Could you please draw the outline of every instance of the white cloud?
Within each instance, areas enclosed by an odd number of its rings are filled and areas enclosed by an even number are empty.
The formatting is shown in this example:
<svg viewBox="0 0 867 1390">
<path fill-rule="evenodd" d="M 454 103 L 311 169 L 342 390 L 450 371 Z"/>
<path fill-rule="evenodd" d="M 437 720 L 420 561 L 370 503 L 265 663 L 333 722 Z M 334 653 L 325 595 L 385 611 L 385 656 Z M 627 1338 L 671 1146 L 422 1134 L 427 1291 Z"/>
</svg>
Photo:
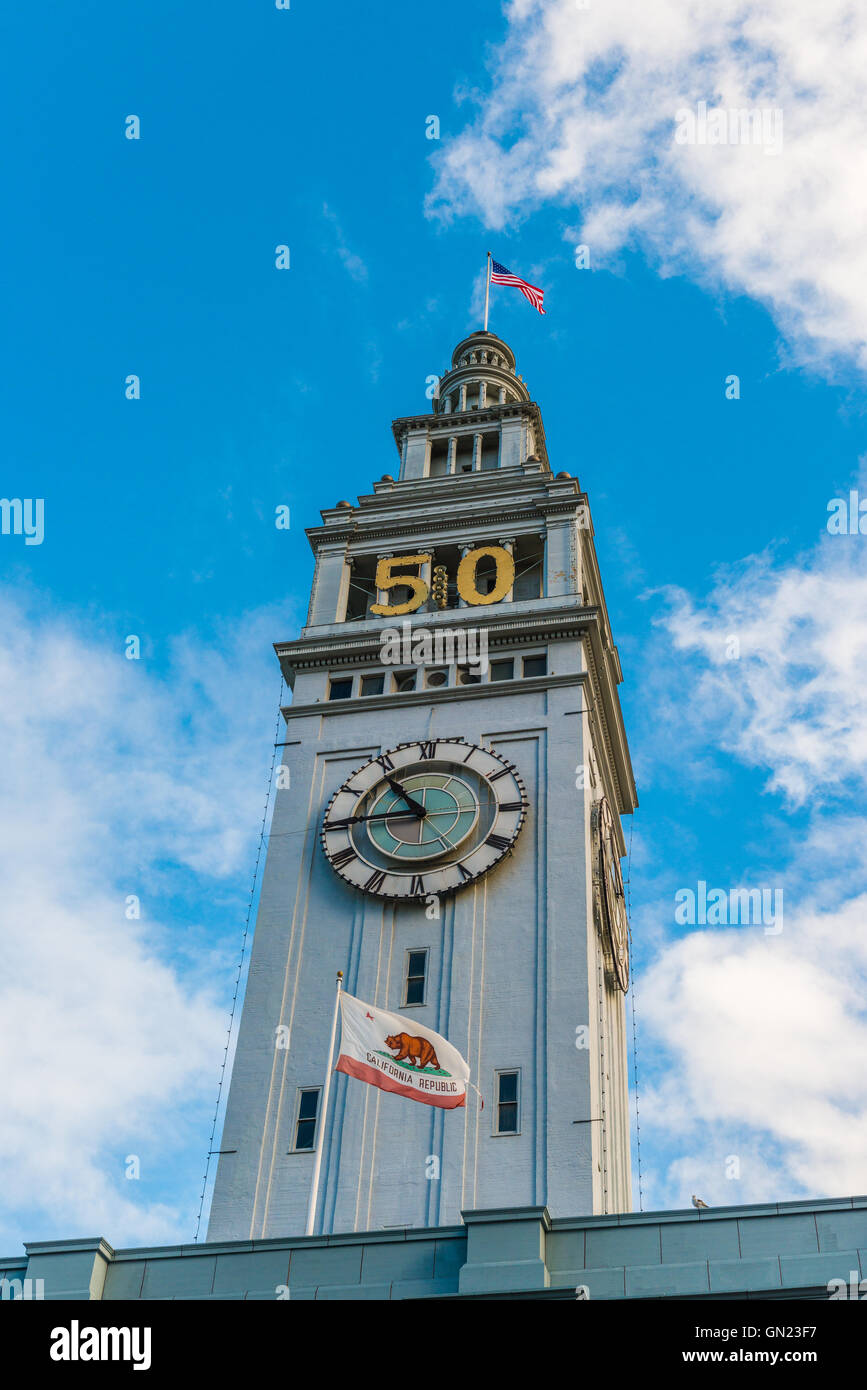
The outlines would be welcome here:
<svg viewBox="0 0 867 1390">
<path fill-rule="evenodd" d="M 279 678 L 270 648 L 276 615 L 258 614 L 209 643 L 179 638 L 162 675 L 154 675 L 148 660 L 126 661 L 123 632 L 108 634 L 49 615 L 45 600 L 7 596 L 0 601 L 0 743 L 4 754 L 0 788 L 0 915 L 2 919 L 0 983 L 1 1236 L 5 1253 L 14 1253 L 22 1239 L 101 1233 L 115 1243 L 189 1239 L 199 1189 L 190 1190 L 187 1209 L 176 1206 L 174 1164 L 187 1146 L 203 1158 L 227 1019 L 226 1006 L 241 922 L 236 906 L 247 890 L 268 765 Z M 144 1164 L 141 1182 L 124 1180 L 124 1159 L 138 1148 Z M 141 897 L 141 920 L 125 918 L 128 894 Z M 152 1195 L 161 1187 L 173 1194 L 167 1203 Z M 220 916 L 219 897 L 228 902 L 228 919 Z"/>
<path fill-rule="evenodd" d="M 865 784 L 867 777 L 867 638 L 862 617 L 867 601 L 867 542 L 864 537 L 826 536 L 812 551 L 788 563 L 772 564 L 768 556 L 752 557 L 720 576 L 704 602 L 676 593 L 662 625 L 674 647 L 666 669 L 671 709 L 658 712 L 658 755 L 688 770 L 693 749 L 716 748 L 766 777 L 765 793 L 778 820 L 790 812 L 806 830 L 789 830 L 787 853 L 774 863 L 780 836 L 767 847 L 763 881 L 782 885 L 786 902 L 784 931 L 768 936 L 758 927 L 680 930 L 676 939 L 656 943 L 656 959 L 638 983 L 643 1056 L 653 1078 L 641 1101 L 644 1140 L 652 1139 L 659 1162 L 646 1181 L 651 1204 L 681 1206 L 694 1190 L 714 1204 L 862 1192 L 867 1161 L 867 1080 L 859 1059 L 867 1048 L 867 929 Z M 644 913 L 658 929 L 659 901 L 637 913 L 634 931 L 640 935 Z M 725 1159 L 733 1153 L 742 1161 L 739 1182 L 725 1179 Z M 726 643 L 731 635 L 740 638 L 740 659 L 726 659 Z M 667 724 L 675 751 L 662 744 Z"/>
<path fill-rule="evenodd" d="M 703 605 L 683 594 L 671 594 L 674 607 L 665 624 L 676 648 L 703 657 L 703 669 L 691 702 L 692 720 L 711 721 L 723 744 L 749 764 L 769 769 L 768 789 L 782 792 L 792 804 L 831 797 L 852 781 L 862 794 L 867 783 L 867 631 L 863 618 L 867 601 L 867 558 L 863 537 L 828 536 L 805 562 L 774 567 L 768 556 L 756 558 L 725 577 Z M 739 659 L 728 659 L 727 646 L 732 637 L 739 643 Z"/>
<path fill-rule="evenodd" d="M 663 274 L 688 273 L 703 282 L 747 294 L 768 306 L 798 359 L 829 368 L 843 359 L 867 368 L 867 108 L 863 100 L 863 75 L 867 62 L 867 12 L 846 0 L 720 0 L 715 4 L 667 0 L 651 5 L 615 0 L 579 7 L 574 0 L 512 0 L 507 39 L 496 56 L 491 87 L 473 124 L 443 149 L 429 209 L 440 216 L 475 213 L 489 226 L 500 229 L 550 201 L 580 211 L 581 223 L 566 235 L 590 245 L 596 267 L 628 242 L 640 246 Z M 783 144 L 775 155 L 753 145 L 676 143 L 676 113 L 701 101 L 728 110 L 763 108 L 783 111 Z"/>
<path fill-rule="evenodd" d="M 679 1141 L 680 1154 L 665 1177 L 654 1179 L 664 1203 L 680 1206 L 688 1192 L 676 1188 L 690 1172 L 704 1198 L 716 1204 L 862 1192 L 867 1161 L 867 1077 L 859 1060 L 867 1049 L 867 934 L 867 894 L 832 913 L 802 912 L 777 938 L 746 928 L 694 933 L 666 949 L 641 984 L 640 1015 L 668 1060 L 657 1056 L 657 1070 L 666 1074 L 641 1097 L 642 1125 L 653 1134 Z M 742 1163 L 739 1183 L 726 1179 L 724 1159 L 734 1153 Z"/>
<path fill-rule="evenodd" d="M 338 257 L 351 278 L 360 283 L 365 283 L 368 279 L 369 274 L 367 266 L 361 257 L 348 246 L 343 228 L 337 215 L 331 210 L 327 204 L 323 204 L 323 215 L 333 228 Z"/>
</svg>

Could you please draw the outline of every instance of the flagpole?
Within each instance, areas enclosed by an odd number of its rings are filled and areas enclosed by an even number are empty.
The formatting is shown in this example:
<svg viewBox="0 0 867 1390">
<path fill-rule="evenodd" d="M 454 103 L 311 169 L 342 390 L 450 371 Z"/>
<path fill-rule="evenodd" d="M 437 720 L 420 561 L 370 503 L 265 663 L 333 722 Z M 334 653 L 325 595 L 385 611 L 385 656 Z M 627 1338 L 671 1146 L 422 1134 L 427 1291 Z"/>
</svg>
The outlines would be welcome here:
<svg viewBox="0 0 867 1390">
<path fill-rule="evenodd" d="M 490 284 L 491 284 L 491 253 L 487 252 L 487 257 L 486 282 L 485 312 L 484 325 L 484 331 L 488 332 L 489 314 Z"/>
<path fill-rule="evenodd" d="M 319 1134 L 316 1149 L 307 1217 L 306 1236 L 313 1236 L 318 1199 L 322 1157 L 325 1143 L 327 1110 L 330 1092 L 340 1000 L 343 978 L 343 972 L 338 970 L 336 981 L 336 993 L 325 1082 L 323 1087 L 321 1113 L 318 1126 Z"/>
</svg>

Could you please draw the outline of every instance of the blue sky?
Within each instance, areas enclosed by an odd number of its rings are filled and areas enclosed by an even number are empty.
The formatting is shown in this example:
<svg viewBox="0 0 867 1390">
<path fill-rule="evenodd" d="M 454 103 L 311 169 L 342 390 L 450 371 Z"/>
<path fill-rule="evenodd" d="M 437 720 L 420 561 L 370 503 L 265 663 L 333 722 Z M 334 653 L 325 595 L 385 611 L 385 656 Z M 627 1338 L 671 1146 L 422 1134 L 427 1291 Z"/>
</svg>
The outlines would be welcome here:
<svg viewBox="0 0 867 1390">
<path fill-rule="evenodd" d="M 857 75 L 840 32 L 776 2 L 765 6 L 772 75 L 707 16 L 689 37 L 669 13 L 651 33 L 636 2 L 578 16 L 564 0 L 436 5 L 218 4 L 206 8 L 43 5 L 3 17 L 7 221 L 0 273 L 8 334 L 0 383 L 5 428 L 2 495 L 45 498 L 45 543 L 2 536 L 6 750 L 7 1010 L 19 1042 L 4 1157 L 5 1242 L 100 1232 L 116 1244 L 190 1239 L 271 751 L 280 678 L 269 643 L 293 636 L 303 621 L 312 567 L 303 527 L 396 467 L 391 418 L 426 409 L 425 383 L 478 320 L 485 251 L 547 290 L 545 319 L 514 292 L 493 290 L 491 326 L 509 342 L 544 417 L 552 466 L 576 473 L 589 493 L 605 590 L 626 677 L 621 693 L 639 785 L 632 866 L 645 1206 L 681 1206 L 694 1189 L 715 1203 L 855 1191 L 867 1149 L 864 1084 L 819 1058 L 865 1036 L 862 1003 L 864 564 L 861 537 L 827 538 L 827 502 L 857 484 L 864 447 L 864 307 L 858 229 L 858 143 L 831 137 L 856 111 Z M 783 155 L 728 150 L 676 167 L 654 132 L 690 99 L 788 102 Z M 786 930 L 677 928 L 674 892 L 697 883 L 785 886 Z M 836 89 L 800 66 L 815 47 L 838 58 Z M 124 1180 L 126 1154 L 142 1156 L 141 1181 Z M 143 661 L 126 662 L 123 643 L 139 634 Z M 292 507 L 290 532 L 273 527 L 276 505 Z M 577 242 L 591 245 L 591 270 L 574 267 Z M 729 634 L 743 640 L 739 662 L 721 655 Z M 141 376 L 141 400 L 124 399 L 127 374 Z M 275 270 L 275 246 L 290 245 L 291 270 Z M 124 139 L 127 115 L 141 117 L 141 140 Z M 141 896 L 141 920 L 125 919 L 123 901 Z M 428 115 L 440 117 L 441 140 L 425 139 Z M 723 1175 L 729 1155 L 741 1156 L 741 1178 Z M 740 377 L 740 400 L 725 399 L 728 375 Z"/>
</svg>

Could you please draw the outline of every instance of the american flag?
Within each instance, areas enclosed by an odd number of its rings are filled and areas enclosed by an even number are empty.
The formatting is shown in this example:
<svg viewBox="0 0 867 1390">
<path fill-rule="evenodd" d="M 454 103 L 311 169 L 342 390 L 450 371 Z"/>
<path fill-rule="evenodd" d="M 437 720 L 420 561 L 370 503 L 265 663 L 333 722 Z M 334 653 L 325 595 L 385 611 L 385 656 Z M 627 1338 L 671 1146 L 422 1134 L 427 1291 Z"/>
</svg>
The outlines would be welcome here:
<svg viewBox="0 0 867 1390">
<path fill-rule="evenodd" d="M 543 290 L 514 275 L 506 268 L 496 261 L 492 259 L 491 283 L 518 288 L 527 300 L 537 309 L 539 313 L 544 315 L 546 312 L 543 306 L 544 296 Z"/>
</svg>

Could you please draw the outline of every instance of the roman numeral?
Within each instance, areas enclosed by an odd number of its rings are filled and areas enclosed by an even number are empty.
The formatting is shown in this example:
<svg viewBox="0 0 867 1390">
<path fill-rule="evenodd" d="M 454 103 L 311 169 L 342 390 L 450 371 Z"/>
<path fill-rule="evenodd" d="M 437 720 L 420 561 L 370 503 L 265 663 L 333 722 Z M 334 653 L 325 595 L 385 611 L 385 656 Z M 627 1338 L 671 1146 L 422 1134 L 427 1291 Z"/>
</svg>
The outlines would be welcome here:
<svg viewBox="0 0 867 1390">
<path fill-rule="evenodd" d="M 471 746 L 467 754 L 463 760 L 463 763 L 467 763 L 473 754 L 476 750 L 474 746 Z"/>
<path fill-rule="evenodd" d="M 410 892 L 412 896 L 420 896 L 425 894 L 424 881 L 422 876 L 413 876 L 411 880 Z"/>
<path fill-rule="evenodd" d="M 424 760 L 434 760 L 436 757 L 437 742 L 419 743 L 420 758 Z"/>
<path fill-rule="evenodd" d="M 487 775 L 490 782 L 494 782 L 502 777 L 509 775 L 509 769 L 505 768 L 493 773 Z"/>
<path fill-rule="evenodd" d="M 341 792 L 345 792 L 354 795 L 359 796 L 363 794 L 363 789 L 359 789 L 346 785 L 340 789 Z"/>
<path fill-rule="evenodd" d="M 458 862 L 457 866 L 460 872 L 463 881 L 468 881 L 472 879 L 473 875 L 466 870 L 461 862 Z"/>
<path fill-rule="evenodd" d="M 331 856 L 331 862 L 335 868 L 341 868 L 347 865 L 356 859 L 355 851 L 351 848 L 346 848 Z"/>
<path fill-rule="evenodd" d="M 379 871 L 375 871 L 363 886 L 366 891 L 375 892 L 379 891 L 385 881 L 386 873 Z"/>
<path fill-rule="evenodd" d="M 510 847 L 511 842 L 508 838 L 495 834 L 491 834 L 485 841 L 486 844 L 498 850 L 504 850 Z"/>
<path fill-rule="evenodd" d="M 373 760 L 382 767 L 383 772 L 390 772 L 394 770 L 394 764 L 387 754 L 384 754 Z"/>
<path fill-rule="evenodd" d="M 498 809 L 502 812 L 506 812 L 521 811 L 523 808 L 523 802 L 519 801 L 514 802 L 502 803 Z"/>
</svg>

